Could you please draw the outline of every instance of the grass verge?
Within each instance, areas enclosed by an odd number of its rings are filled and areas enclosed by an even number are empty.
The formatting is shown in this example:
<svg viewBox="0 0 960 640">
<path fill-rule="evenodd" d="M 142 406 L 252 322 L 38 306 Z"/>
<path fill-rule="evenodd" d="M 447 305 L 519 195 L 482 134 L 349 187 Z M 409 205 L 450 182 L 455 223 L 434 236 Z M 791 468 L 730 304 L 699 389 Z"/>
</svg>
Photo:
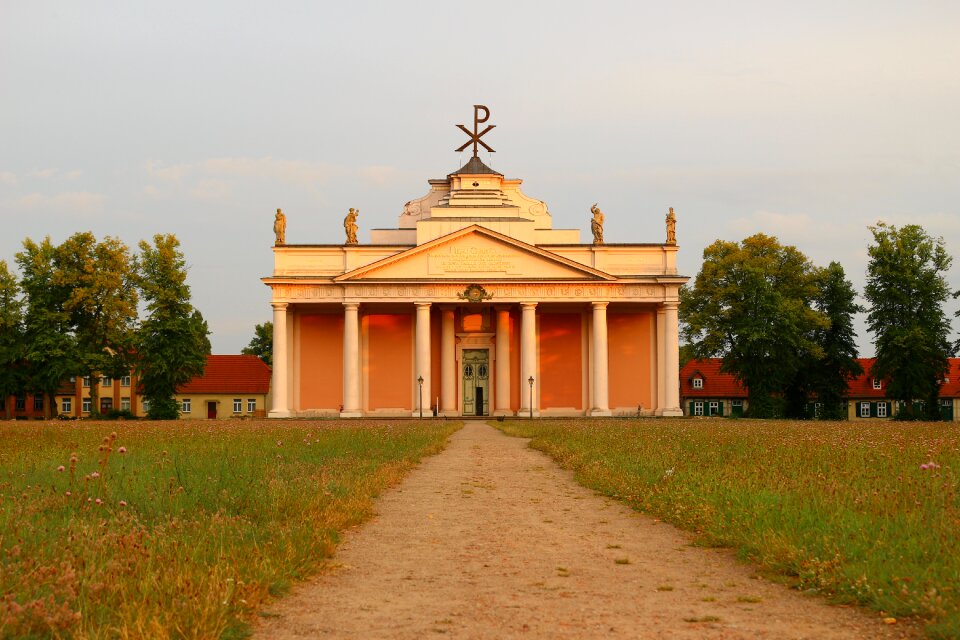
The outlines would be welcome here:
<svg viewBox="0 0 960 640">
<path fill-rule="evenodd" d="M 571 420 L 493 423 L 509 435 L 532 438 L 531 444 L 573 471 L 581 484 L 697 534 L 701 544 L 734 547 L 742 558 L 789 577 L 799 589 L 822 592 L 842 602 L 856 602 L 892 616 L 916 616 L 925 620 L 927 634 L 934 638 L 960 638 L 960 498 L 957 483 L 960 470 L 960 431 L 955 424 L 761 421 L 705 419 L 595 421 Z"/>
<path fill-rule="evenodd" d="M 440 451 L 459 423 L 433 422 L 179 422 L 5 424 L 0 427 L 0 608 L 0 638 L 76 637 L 226 638 L 246 636 L 250 620 L 267 597 L 283 593 L 291 583 L 316 572 L 335 547 L 339 532 L 370 517 L 373 500 L 383 489 L 397 482 L 421 457 Z"/>
</svg>

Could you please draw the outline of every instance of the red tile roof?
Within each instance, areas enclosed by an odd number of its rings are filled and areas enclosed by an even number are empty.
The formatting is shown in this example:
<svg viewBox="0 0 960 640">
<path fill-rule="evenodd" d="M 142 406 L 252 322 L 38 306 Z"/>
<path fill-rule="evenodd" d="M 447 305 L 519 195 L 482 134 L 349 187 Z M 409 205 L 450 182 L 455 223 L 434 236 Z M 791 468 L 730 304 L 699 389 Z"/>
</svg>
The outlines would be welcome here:
<svg viewBox="0 0 960 640">
<path fill-rule="evenodd" d="M 721 373 L 722 358 L 711 358 L 699 360 L 695 359 L 687 362 L 681 370 L 680 375 L 680 396 L 687 397 L 734 398 L 747 398 L 747 393 L 745 389 L 731 373 Z M 704 380 L 703 387 L 698 389 L 693 387 L 693 380 L 697 376 Z"/>
<path fill-rule="evenodd" d="M 269 392 L 271 377 L 271 368 L 254 355 L 209 355 L 207 359 L 206 367 L 203 375 L 195 378 L 179 388 L 178 393 L 214 393 L 265 394 Z"/>
<path fill-rule="evenodd" d="M 950 367 L 946 380 L 940 390 L 940 397 L 947 398 L 951 398 L 960 397 L 960 358 L 949 358 Z"/>
<path fill-rule="evenodd" d="M 863 369 L 863 374 L 852 378 L 848 381 L 848 387 L 847 398 L 874 398 L 883 399 L 887 397 L 887 380 L 882 380 L 880 389 L 873 389 L 873 377 L 871 370 L 876 358 L 858 358 L 857 361 Z"/>
</svg>

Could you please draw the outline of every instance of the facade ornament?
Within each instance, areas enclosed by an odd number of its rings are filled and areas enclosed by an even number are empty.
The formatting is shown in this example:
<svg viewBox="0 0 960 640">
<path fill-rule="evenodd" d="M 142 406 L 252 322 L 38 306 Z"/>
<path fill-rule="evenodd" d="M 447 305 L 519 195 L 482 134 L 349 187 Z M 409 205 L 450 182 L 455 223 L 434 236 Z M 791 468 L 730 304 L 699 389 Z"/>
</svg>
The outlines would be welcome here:
<svg viewBox="0 0 960 640">
<path fill-rule="evenodd" d="M 604 244 L 603 232 L 603 228 L 605 216 L 598 207 L 596 202 L 590 209 L 593 215 L 591 222 L 591 230 L 594 238 L 593 243 L 595 245 L 600 245 Z"/>
<path fill-rule="evenodd" d="M 484 300 L 488 300 L 492 298 L 492 294 L 488 294 L 482 286 L 478 284 L 471 284 L 466 287 L 463 293 L 458 293 L 457 296 L 460 299 L 466 300 L 472 303 L 480 302 Z"/>
<path fill-rule="evenodd" d="M 356 221 L 360 211 L 351 207 L 348 213 L 344 220 L 344 228 L 346 235 L 346 244 L 358 244 L 357 234 L 358 230 L 358 226 Z"/>
<path fill-rule="evenodd" d="M 275 235 L 275 245 L 280 246 L 285 245 L 286 216 L 279 207 L 276 212 L 273 228 Z"/>
<path fill-rule="evenodd" d="M 480 132 L 479 125 L 487 122 L 490 116 L 489 109 L 483 105 L 474 105 L 474 128 L 472 132 L 462 124 L 455 125 L 471 138 L 455 151 L 461 152 L 471 145 L 473 146 L 473 157 L 478 157 L 478 145 L 483 147 L 489 152 L 494 152 L 494 150 L 480 138 L 491 130 L 497 125 L 489 125 Z"/>
<path fill-rule="evenodd" d="M 676 245 L 676 218 L 673 207 L 670 207 L 665 220 L 666 224 L 666 244 L 671 245 Z"/>
</svg>

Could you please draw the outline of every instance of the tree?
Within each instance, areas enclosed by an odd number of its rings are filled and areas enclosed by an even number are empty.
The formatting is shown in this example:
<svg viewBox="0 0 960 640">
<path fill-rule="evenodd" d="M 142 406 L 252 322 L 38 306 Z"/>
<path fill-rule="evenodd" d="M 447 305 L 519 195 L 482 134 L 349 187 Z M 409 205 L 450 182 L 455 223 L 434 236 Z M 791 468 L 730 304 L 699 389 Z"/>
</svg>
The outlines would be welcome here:
<svg viewBox="0 0 960 640">
<path fill-rule="evenodd" d="M 65 305 L 70 289 L 57 281 L 55 261 L 57 249 L 47 237 L 39 244 L 28 238 L 23 241 L 24 250 L 16 254 L 16 261 L 21 271 L 21 287 L 25 300 L 25 309 L 23 321 L 23 354 L 25 365 L 24 371 L 27 389 L 46 395 L 44 415 L 49 418 L 56 392 L 62 382 L 79 371 L 76 344 Z"/>
<path fill-rule="evenodd" d="M 896 416 L 903 419 L 915 419 L 921 417 L 914 412 L 914 401 L 925 401 L 927 418 L 940 419 L 938 402 L 940 385 L 948 370 L 948 359 L 953 353 L 953 345 L 949 343 L 950 324 L 943 307 L 951 293 L 943 274 L 950 268 L 953 259 L 948 255 L 942 238 L 933 239 L 918 225 L 906 225 L 901 228 L 880 222 L 870 228 L 875 242 L 868 248 L 869 258 L 865 295 L 870 304 L 868 326 L 874 337 L 876 360 L 870 375 L 887 381 L 888 395 L 900 406 Z"/>
<path fill-rule="evenodd" d="M 704 250 L 704 261 L 692 287 L 681 290 L 681 314 L 683 336 L 699 358 L 723 357 L 722 371 L 734 374 L 748 390 L 750 417 L 770 417 L 776 413 L 774 397 L 781 394 L 803 365 L 799 353 L 819 358 L 823 351 L 813 340 L 813 331 L 828 324 L 823 314 L 813 309 L 810 304 L 817 292 L 815 268 L 801 252 L 792 246 L 783 246 L 773 237 L 757 234 L 743 240 L 740 244 L 718 240 Z"/>
<path fill-rule="evenodd" d="M 817 292 L 814 301 L 814 307 L 826 316 L 829 325 L 816 329 L 813 339 L 823 350 L 822 357 L 812 362 L 809 378 L 811 391 L 815 393 L 822 406 L 821 417 L 825 419 L 840 419 L 846 416 L 844 401 L 850 378 L 862 374 L 863 370 L 857 359 L 856 333 L 853 326 L 853 315 L 866 310 L 856 302 L 856 293 L 852 284 L 847 280 L 842 266 L 835 261 L 820 273 Z"/>
<path fill-rule="evenodd" d="M 23 356 L 23 324 L 22 305 L 19 295 L 19 288 L 16 277 L 10 273 L 6 261 L 0 260 L 0 401 L 4 409 L 4 418 L 10 418 L 7 400 L 9 396 L 22 390 L 23 386 L 22 374 Z"/>
<path fill-rule="evenodd" d="M 255 355 L 268 365 L 272 367 L 273 341 L 273 327 L 272 322 L 269 321 L 255 326 L 255 334 L 248 346 L 242 349 L 242 353 L 246 355 Z"/>
<path fill-rule="evenodd" d="M 129 371 L 132 344 L 137 318 L 138 299 L 133 261 L 128 246 L 118 239 L 107 237 L 99 243 L 91 232 L 80 232 L 73 235 L 56 248 L 54 282 L 67 290 L 67 296 L 62 308 L 68 314 L 75 339 L 77 359 L 82 373 L 90 378 L 91 416 L 99 414 L 98 388 L 96 382 L 102 374 L 117 378 Z"/>
<path fill-rule="evenodd" d="M 207 323 L 190 302 L 190 289 L 186 283 L 187 267 L 176 236 L 159 234 L 154 236 L 152 246 L 144 240 L 139 243 L 138 282 L 149 316 L 142 322 L 137 335 L 137 369 L 144 396 L 149 403 L 148 416 L 155 419 L 176 419 L 180 413 L 175 398 L 178 388 L 194 377 L 202 374 L 211 348 Z"/>
</svg>

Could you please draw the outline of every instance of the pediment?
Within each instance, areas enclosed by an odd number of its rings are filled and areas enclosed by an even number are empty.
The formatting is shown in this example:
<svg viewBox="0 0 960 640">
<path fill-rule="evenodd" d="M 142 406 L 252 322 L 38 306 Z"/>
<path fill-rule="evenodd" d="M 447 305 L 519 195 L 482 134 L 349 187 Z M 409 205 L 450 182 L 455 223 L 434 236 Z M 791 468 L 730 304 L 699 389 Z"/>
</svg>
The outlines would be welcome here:
<svg viewBox="0 0 960 640">
<path fill-rule="evenodd" d="M 478 279 L 557 280 L 617 280 L 614 276 L 482 227 L 474 225 L 338 276 L 335 281 L 400 280 L 474 280 Z"/>
</svg>

